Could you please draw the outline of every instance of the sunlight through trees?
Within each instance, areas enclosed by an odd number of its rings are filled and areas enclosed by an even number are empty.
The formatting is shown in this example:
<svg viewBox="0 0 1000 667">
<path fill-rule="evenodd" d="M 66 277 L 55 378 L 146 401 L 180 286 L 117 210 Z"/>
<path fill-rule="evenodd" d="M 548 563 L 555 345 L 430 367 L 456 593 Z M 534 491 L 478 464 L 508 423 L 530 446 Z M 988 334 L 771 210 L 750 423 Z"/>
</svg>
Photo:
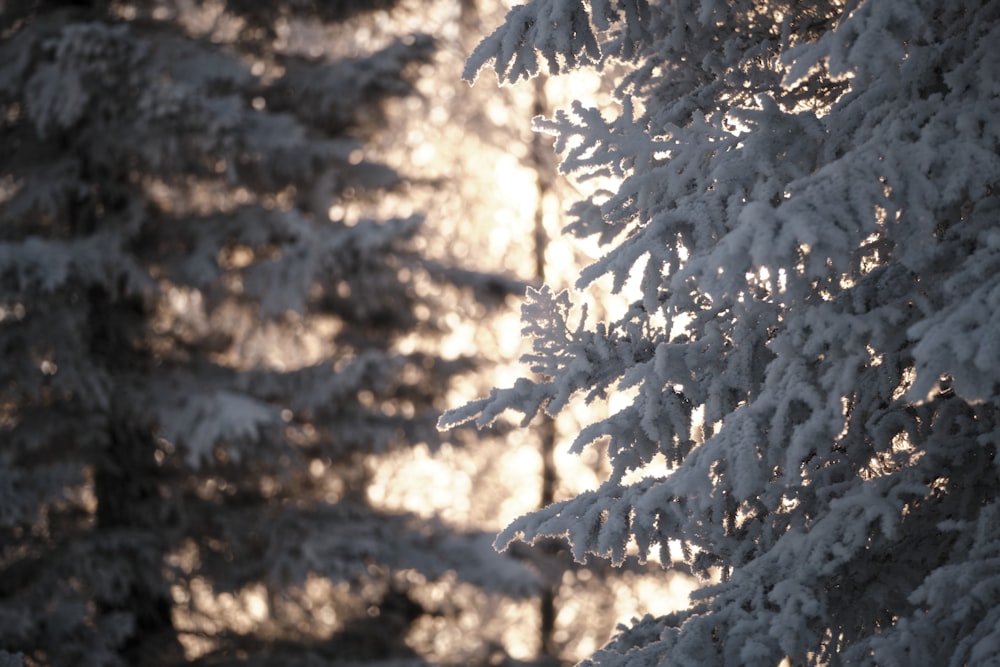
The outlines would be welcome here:
<svg viewBox="0 0 1000 667">
<path fill-rule="evenodd" d="M 546 492 L 539 432 L 440 433 L 433 427 L 439 413 L 514 375 L 522 344 L 516 306 L 526 283 L 569 281 L 580 251 L 557 241 L 562 205 L 550 150 L 529 128 L 540 101 L 563 93 L 468 87 L 460 78 L 465 57 L 507 7 L 473 2 L 308 3 L 162 0 L 151 2 L 9 2 L 2 5 L 0 100 L 5 153 L 0 159 L 2 342 L 9 358 L 2 397 L 0 651 L 14 651 L 29 665 L 200 664 L 510 664 L 582 659 L 638 607 L 663 593 L 635 569 L 618 578 L 605 567 L 575 567 L 561 550 L 500 556 L 492 548 L 494 533 L 516 516 L 592 484 L 601 460 L 570 464 L 560 440 L 549 441 L 560 476 Z"/>
<path fill-rule="evenodd" d="M 1000 661 L 997 488 L 998 249 L 1000 6 L 997 2 L 673 0 L 0 0 L 0 554 L 0 667 L 238 665 L 545 667 L 675 665 L 990 665 Z"/>
</svg>

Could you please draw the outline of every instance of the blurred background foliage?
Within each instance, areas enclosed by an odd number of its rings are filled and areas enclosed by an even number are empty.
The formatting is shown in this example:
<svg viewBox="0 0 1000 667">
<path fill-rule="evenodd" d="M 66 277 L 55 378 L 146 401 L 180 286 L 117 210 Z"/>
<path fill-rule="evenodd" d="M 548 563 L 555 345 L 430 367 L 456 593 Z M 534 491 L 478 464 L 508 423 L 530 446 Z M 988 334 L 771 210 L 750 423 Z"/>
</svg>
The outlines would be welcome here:
<svg viewBox="0 0 1000 667">
<path fill-rule="evenodd" d="M 0 647 L 0 658 L 29 665 L 570 664 L 602 645 L 620 620 L 686 605 L 687 581 L 656 566 L 574 565 L 558 542 L 495 554 L 492 535 L 514 517 L 597 484 L 606 463 L 596 451 L 570 459 L 561 434 L 573 432 L 573 414 L 524 430 L 437 432 L 439 412 L 513 380 L 521 348 L 518 301 L 528 283 L 566 287 L 592 249 L 555 242 L 565 189 L 582 187 L 557 178 L 549 142 L 530 131 L 530 119 L 572 96 L 607 104 L 602 83 L 587 78 L 542 80 L 515 90 L 484 80 L 471 88 L 459 79 L 466 56 L 509 8 L 494 0 L 60 2 L 16 0 L 0 3 L 0 338 L 6 359 L 0 391 Z M 606 296 L 590 305 L 602 319 L 627 302 Z"/>
</svg>

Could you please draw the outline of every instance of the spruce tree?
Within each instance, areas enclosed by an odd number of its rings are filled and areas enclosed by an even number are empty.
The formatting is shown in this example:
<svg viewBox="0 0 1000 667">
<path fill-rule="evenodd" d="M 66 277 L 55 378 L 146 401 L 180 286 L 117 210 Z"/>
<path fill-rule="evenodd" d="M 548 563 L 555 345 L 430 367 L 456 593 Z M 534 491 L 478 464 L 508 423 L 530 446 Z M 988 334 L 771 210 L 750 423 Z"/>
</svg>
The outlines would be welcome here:
<svg viewBox="0 0 1000 667">
<path fill-rule="evenodd" d="M 412 94 L 412 82 L 434 51 L 433 38 L 415 33 L 355 54 L 337 54 L 314 43 L 323 31 L 392 7 L 392 2 L 73 3 L 16 1 L 0 5 L 0 342 L 5 352 L 0 389 L 0 649 L 36 665 L 172 664 L 182 661 L 190 640 L 201 640 L 215 665 L 257 652 L 260 662 L 416 659 L 402 641 L 409 623 L 426 612 L 407 595 L 405 571 L 430 580 L 449 572 L 485 588 L 530 593 L 532 578 L 516 565 L 491 557 L 485 535 L 456 533 L 439 521 L 378 513 L 366 504 L 367 455 L 420 443 L 436 446 L 440 396 L 455 375 L 473 369 L 475 360 L 447 355 L 434 341 L 446 330 L 449 300 L 464 295 L 491 307 L 522 287 L 515 281 L 468 270 L 420 252 L 423 216 L 380 217 L 373 213 L 381 193 L 406 190 L 406 176 L 368 158 L 365 143 L 378 132 L 385 100 Z M 382 624 L 349 623 L 329 638 L 309 635 L 310 605 L 304 592 L 313 579 L 349 587 L 340 615 L 382 616 Z M 198 591 L 234 595 L 255 585 L 271 635 L 258 638 L 199 608 Z M 408 337 L 422 342 L 405 350 L 399 344 Z"/>
<path fill-rule="evenodd" d="M 989 665 L 1000 660 L 998 377 L 997 187 L 1000 182 L 1000 102 L 996 82 L 1000 3 L 850 0 L 846 2 L 535 0 L 515 7 L 468 60 L 469 79 L 491 60 L 500 79 L 512 83 L 548 71 L 622 67 L 615 108 L 597 109 L 578 102 L 535 126 L 555 136 L 566 173 L 609 179 L 614 185 L 572 206 L 568 234 L 599 239 L 607 254 L 580 273 L 578 289 L 606 279 L 619 291 L 634 277 L 639 291 L 623 318 L 595 323 L 576 307 L 572 293 L 535 289 L 524 309 L 524 332 L 535 341 L 526 360 L 534 374 L 444 417 L 442 424 L 491 423 L 504 411 L 557 414 L 573 402 L 627 395 L 627 407 L 580 430 L 573 449 L 606 445 L 612 472 L 599 488 L 518 519 L 499 535 L 497 545 L 564 537 L 579 560 L 595 555 L 619 562 L 632 550 L 685 568 L 704 580 L 686 612 L 636 619 L 585 665 L 830 665 Z"/>
</svg>

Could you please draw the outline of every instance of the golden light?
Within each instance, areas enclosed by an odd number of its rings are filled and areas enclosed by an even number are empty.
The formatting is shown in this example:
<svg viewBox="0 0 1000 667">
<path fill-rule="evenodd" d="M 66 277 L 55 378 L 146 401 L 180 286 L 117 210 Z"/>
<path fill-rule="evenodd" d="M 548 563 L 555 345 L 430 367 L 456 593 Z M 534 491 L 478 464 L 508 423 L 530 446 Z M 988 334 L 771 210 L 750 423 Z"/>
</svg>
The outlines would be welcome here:
<svg viewBox="0 0 1000 667">
<path fill-rule="evenodd" d="M 540 180 L 557 181 L 551 147 L 542 147 L 550 163 L 533 162 L 531 123 L 540 94 L 552 108 L 576 99 L 607 109 L 612 103 L 605 80 L 593 73 L 547 79 L 540 93 L 532 84 L 499 89 L 485 76 L 471 89 L 459 80 L 464 60 L 480 34 L 462 27 L 461 3 L 437 1 L 404 3 L 391 14 L 377 13 L 365 26 L 339 26 L 316 34 L 317 27 L 286 23 L 278 27 L 279 41 L 290 48 L 315 49 L 320 42 L 339 55 L 363 52 L 409 30 L 434 34 L 440 43 L 436 60 L 417 82 L 420 95 L 389 103 L 384 121 L 389 130 L 365 149 L 348 154 L 351 165 L 366 160 L 385 163 L 410 179 L 410 184 L 370 202 L 323 201 L 316 212 L 348 227 L 363 219 L 425 214 L 427 223 L 413 243 L 422 254 L 444 261 L 458 260 L 471 269 L 509 274 L 529 283 L 536 282 L 536 216 L 540 216 L 545 234 L 545 281 L 558 290 L 573 286 L 580 268 L 604 254 L 594 243 L 567 240 L 562 234 L 565 205 L 589 192 L 615 188 L 612 180 L 593 179 L 584 183 L 557 182 L 541 188 Z M 377 510 L 438 518 L 459 530 L 500 530 L 516 517 L 539 507 L 543 469 L 540 433 L 522 428 L 497 439 L 447 443 L 435 450 L 422 443 L 393 453 L 367 456 L 361 464 L 368 480 L 364 499 Z M 329 637 L 358 609 L 344 609 L 353 592 L 312 574 L 301 587 L 276 600 L 261 583 L 221 592 L 199 576 L 174 586 L 175 621 L 190 659 L 212 650 L 211 634 L 229 631 L 279 637 L 293 621 L 299 636 Z M 539 657 L 539 602 L 489 595 L 448 575 L 439 581 L 417 581 L 419 574 L 403 572 L 416 599 L 435 609 L 449 599 L 455 615 L 424 615 L 412 627 L 406 641 L 428 659 L 450 664 L 504 654 L 523 661 Z M 506 387 L 527 372 L 517 361 L 529 344 L 522 339 L 518 303 L 513 299 L 493 315 L 455 293 L 444 293 L 427 277 L 401 268 L 419 295 L 451 299 L 452 312 L 442 318 L 448 329 L 442 340 L 432 342 L 415 333 L 395 342 L 398 353 L 426 351 L 451 359 L 464 355 L 483 357 L 484 369 L 443 390 L 442 407 L 456 407 L 485 394 L 493 386 Z M 647 613 L 664 613 L 687 605 L 691 581 L 665 572 L 627 573 L 607 581 L 584 569 L 563 575 L 554 639 L 561 647 L 561 660 L 577 661 L 604 644 L 617 624 Z M 301 318 L 294 333 L 261 323 L 252 312 L 231 306 L 207 322 L 200 292 L 171 288 L 169 306 L 160 314 L 162 326 L 217 327 L 241 333 L 237 344 L 216 359 L 222 365 L 293 370 L 326 359 L 343 324 L 334 318 Z M 581 456 L 569 454 L 569 443 L 582 426 L 623 408 L 635 393 L 628 389 L 590 407 L 579 400 L 556 421 L 555 465 L 559 478 L 557 500 L 597 487 L 608 473 L 601 446 L 588 447 Z M 617 295 L 604 280 L 578 300 L 587 303 L 590 321 L 619 319 L 638 294 L 641 266 Z M 223 2 L 203 3 L 186 19 L 191 33 L 229 40 L 240 28 L 226 17 Z M 347 487 L 328 463 L 312 458 L 304 471 L 317 485 L 316 493 L 334 503 L 343 497 Z M 253 262 L 252 249 L 235 247 L 218 257 L 221 266 L 237 269 Z M 189 543 L 170 556 L 172 565 L 193 574 L 199 549 Z M 509 3 L 481 4 L 482 26 L 498 24 Z M 412 415 L 412 404 L 392 402 L 377 406 L 387 414 Z M 217 210 L 216 193 L 200 189 L 192 201 Z M 162 183 L 146 185 L 165 202 L 174 194 Z M 376 407 L 376 395 L 364 391 L 356 397 L 363 406 Z M 437 315 L 424 306 L 415 315 L 424 322 Z M 351 286 L 345 282 L 334 287 L 344 297 Z M 658 475 L 670 472 L 659 460 L 654 466 Z"/>
</svg>

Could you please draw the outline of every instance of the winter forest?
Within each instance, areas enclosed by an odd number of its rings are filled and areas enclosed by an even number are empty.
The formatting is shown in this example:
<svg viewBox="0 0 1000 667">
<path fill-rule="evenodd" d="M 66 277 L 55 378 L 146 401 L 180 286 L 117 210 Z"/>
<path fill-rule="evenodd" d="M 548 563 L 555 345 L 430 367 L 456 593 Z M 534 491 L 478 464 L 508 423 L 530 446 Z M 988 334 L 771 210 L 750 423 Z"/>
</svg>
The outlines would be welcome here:
<svg viewBox="0 0 1000 667">
<path fill-rule="evenodd" d="M 0 0 L 0 667 L 125 666 L 617 667 L 1000 666 L 1000 0 L 326 0 Z"/>
</svg>

